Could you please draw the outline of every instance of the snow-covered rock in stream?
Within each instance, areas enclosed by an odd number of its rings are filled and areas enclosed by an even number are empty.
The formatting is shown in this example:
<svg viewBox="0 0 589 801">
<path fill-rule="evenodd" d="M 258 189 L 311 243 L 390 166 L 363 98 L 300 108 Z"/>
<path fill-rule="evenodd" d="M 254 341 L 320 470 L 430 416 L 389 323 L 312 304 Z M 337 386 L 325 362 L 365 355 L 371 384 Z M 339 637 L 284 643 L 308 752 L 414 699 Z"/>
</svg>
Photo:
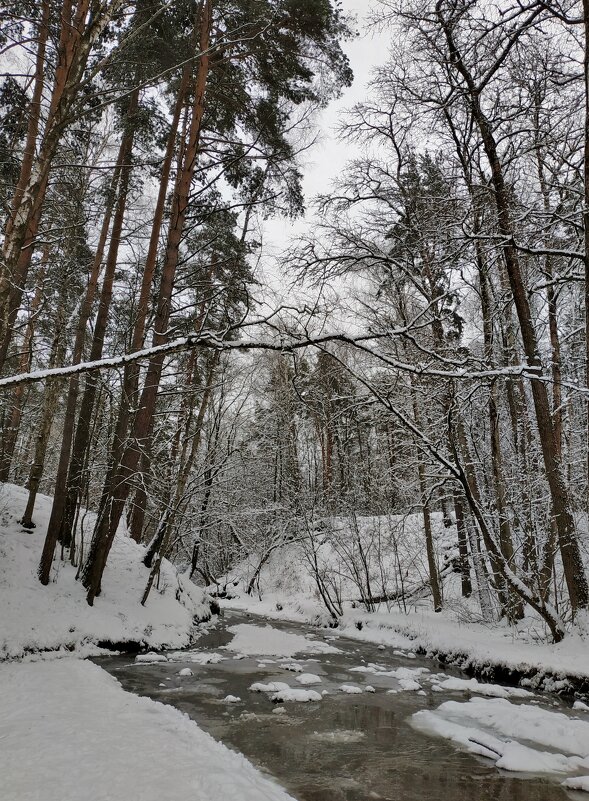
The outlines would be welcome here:
<svg viewBox="0 0 589 801">
<path fill-rule="evenodd" d="M 150 652 L 143 654 L 138 654 L 135 658 L 134 662 L 141 664 L 145 664 L 164 663 L 168 661 L 167 657 L 163 654 L 161 654 L 154 652 Z"/>
<path fill-rule="evenodd" d="M 253 692 L 271 693 L 290 689 L 290 686 L 286 683 L 278 681 L 271 681 L 273 682 L 265 683 L 257 682 L 252 684 L 249 688 L 250 691 Z"/>
<path fill-rule="evenodd" d="M 312 690 L 296 689 L 283 689 L 271 695 L 270 700 L 276 703 L 293 702 L 303 703 L 322 700 L 322 695 L 316 691 Z"/>
<path fill-rule="evenodd" d="M 315 674 L 307 673 L 303 673 L 296 676 L 295 680 L 300 684 L 304 686 L 313 685 L 322 683 L 321 677 Z"/>
</svg>

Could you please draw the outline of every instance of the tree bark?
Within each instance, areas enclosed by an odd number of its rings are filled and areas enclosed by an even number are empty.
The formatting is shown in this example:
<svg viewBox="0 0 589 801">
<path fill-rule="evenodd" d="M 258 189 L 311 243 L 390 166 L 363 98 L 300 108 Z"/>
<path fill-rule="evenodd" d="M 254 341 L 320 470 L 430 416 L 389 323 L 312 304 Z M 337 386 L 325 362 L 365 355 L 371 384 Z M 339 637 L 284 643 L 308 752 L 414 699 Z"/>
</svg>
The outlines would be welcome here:
<svg viewBox="0 0 589 801">
<path fill-rule="evenodd" d="M 171 311 L 171 300 L 191 185 L 198 157 L 201 127 L 205 104 L 205 95 L 210 61 L 208 53 L 212 23 L 212 0 L 204 0 L 200 10 L 200 50 L 189 134 L 183 153 L 182 165 L 175 188 L 154 326 L 153 345 L 157 346 L 166 342 L 168 338 L 167 330 Z M 82 579 L 88 592 L 87 600 L 90 606 L 100 589 L 102 575 L 130 488 L 129 481 L 136 469 L 142 450 L 143 443 L 150 437 L 164 358 L 158 354 L 150 359 L 136 417 L 132 428 L 130 445 L 124 450 L 109 497 L 97 522 Z"/>
<path fill-rule="evenodd" d="M 528 364 L 541 377 L 543 370 L 535 332 L 532 321 L 530 305 L 520 266 L 518 254 L 514 244 L 509 195 L 504 176 L 503 167 L 491 126 L 480 104 L 480 93 L 455 44 L 451 25 L 439 11 L 439 17 L 448 45 L 451 63 L 462 77 L 468 94 L 472 115 L 478 127 L 487 159 L 490 164 L 499 231 L 504 239 L 503 254 L 510 286 L 519 323 L 525 357 Z M 589 607 L 589 590 L 566 487 L 562 474 L 556 446 L 552 416 L 546 385 L 543 381 L 531 379 L 531 387 L 546 475 L 551 495 L 552 507 L 557 529 L 559 545 L 572 612 Z"/>
</svg>

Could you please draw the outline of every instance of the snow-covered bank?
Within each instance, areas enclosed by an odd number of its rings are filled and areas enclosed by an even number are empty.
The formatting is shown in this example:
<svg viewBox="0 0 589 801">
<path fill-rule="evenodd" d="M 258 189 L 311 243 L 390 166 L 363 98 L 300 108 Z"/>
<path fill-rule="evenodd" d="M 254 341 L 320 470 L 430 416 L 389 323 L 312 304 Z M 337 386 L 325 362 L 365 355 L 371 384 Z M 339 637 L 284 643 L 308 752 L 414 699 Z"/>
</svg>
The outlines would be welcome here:
<svg viewBox="0 0 589 801">
<path fill-rule="evenodd" d="M 0 498 L 0 659 L 19 658 L 29 652 L 64 649 L 85 653 L 96 652 L 98 644 L 136 643 L 154 648 L 167 647 L 180 648 L 188 645 L 193 634 L 195 621 L 210 617 L 210 608 L 204 593 L 176 571 L 170 563 L 164 560 L 158 587 L 153 589 L 144 608 L 140 603 L 149 573 L 141 561 L 145 550 L 119 531 L 103 579 L 102 592 L 91 609 L 86 603 L 84 588 L 75 579 L 75 568 L 58 560 L 54 563 L 53 580 L 46 588 L 39 583 L 36 573 L 53 499 L 43 495 L 38 496 L 35 514 L 36 529 L 26 532 L 18 523 L 26 502 L 26 489 L 12 485 L 3 485 Z M 92 516 L 88 515 L 85 522 L 86 538 L 91 531 Z"/>
<path fill-rule="evenodd" d="M 457 665 L 471 674 L 487 679 L 515 683 L 554 692 L 589 692 L 589 642 L 583 637 L 571 635 L 558 645 L 515 637 L 508 628 L 493 628 L 473 623 L 461 623 L 449 612 L 436 614 L 423 608 L 406 613 L 395 610 L 369 613 L 356 609 L 346 609 L 344 616 L 340 619 L 337 631 L 351 638 L 382 645 L 386 648 L 422 653 L 446 663 Z M 241 595 L 222 602 L 223 606 L 278 620 L 287 620 L 325 626 L 327 619 L 319 603 L 301 599 L 290 599 L 272 593 L 260 600 L 253 596 Z"/>
<path fill-rule="evenodd" d="M 99 801 L 129 800 L 156 801 L 292 801 L 285 791 L 263 776 L 243 757 L 215 741 L 185 715 L 173 708 L 123 691 L 118 682 L 93 664 L 72 658 L 58 660 L 0 665 L 0 798 L 4 801 L 80 801 L 83 797 Z"/>
<path fill-rule="evenodd" d="M 589 790 L 589 776 L 585 775 L 589 769 L 589 720 L 572 718 L 562 713 L 526 704 L 514 704 L 505 699 L 472 698 L 467 702 L 446 701 L 436 710 L 422 710 L 413 715 L 412 724 L 425 733 L 451 740 L 470 752 L 493 760 L 499 768 L 509 771 L 556 775 L 579 774 L 565 781 L 565 786 Z"/>
<path fill-rule="evenodd" d="M 433 613 L 429 597 L 408 600 L 406 612 L 396 604 L 380 604 L 375 612 L 369 613 L 358 603 L 352 604 L 354 587 L 326 546 L 322 568 L 341 576 L 340 590 L 344 615 L 337 620 L 338 631 L 354 638 L 408 651 L 416 651 L 439 658 L 442 662 L 456 664 L 477 677 L 549 690 L 589 693 L 589 639 L 572 632 L 558 645 L 550 643 L 541 621 L 533 617 L 526 619 L 516 630 L 503 622 L 481 624 L 475 597 L 465 600 L 460 598 L 460 580 L 456 573 L 447 572 L 444 585 L 445 608 L 440 614 Z M 228 598 L 222 602 L 226 607 L 274 618 L 325 626 L 335 624 L 318 596 L 316 583 L 300 545 L 289 544 L 273 553 L 261 570 L 256 592 L 248 596 L 246 589 L 257 563 L 255 555 L 237 567 L 227 579 Z M 412 518 L 408 533 L 410 543 L 408 569 L 415 585 L 419 585 L 416 552 L 418 542 L 417 521 Z M 441 528 L 438 521 L 438 553 L 448 552 L 450 535 Z M 375 573 L 373 587 L 379 588 Z"/>
</svg>

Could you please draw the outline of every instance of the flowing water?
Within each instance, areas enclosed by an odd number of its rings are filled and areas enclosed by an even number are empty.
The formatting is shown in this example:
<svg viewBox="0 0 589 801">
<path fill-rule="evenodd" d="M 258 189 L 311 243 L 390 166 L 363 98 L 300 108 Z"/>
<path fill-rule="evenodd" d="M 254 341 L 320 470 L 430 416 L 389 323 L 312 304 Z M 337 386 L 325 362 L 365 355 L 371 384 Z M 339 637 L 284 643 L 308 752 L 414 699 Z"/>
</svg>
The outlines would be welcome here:
<svg viewBox="0 0 589 801">
<path fill-rule="evenodd" d="M 446 699 L 464 698 L 464 694 L 399 692 L 391 695 L 385 691 L 397 684 L 393 679 L 349 671 L 353 667 L 374 662 L 388 667 L 425 667 L 434 673 L 442 669 L 431 660 L 407 658 L 367 643 L 351 640 L 301 625 L 271 621 L 273 627 L 315 639 L 329 638 L 339 653 L 299 655 L 293 660 L 273 657 L 237 657 L 229 648 L 233 636 L 228 627 L 245 622 L 265 625 L 266 621 L 236 613 L 228 614 L 192 648 L 168 663 L 136 664 L 127 656 L 102 657 L 95 662 L 115 676 L 126 690 L 178 707 L 218 740 L 246 755 L 251 761 L 282 784 L 298 801 L 557 801 L 584 797 L 577 793 L 565 792 L 556 782 L 544 777 L 514 774 L 497 769 L 490 761 L 462 752 L 447 741 L 422 734 L 411 727 L 408 720 L 416 710 L 435 708 Z M 321 676 L 322 684 L 309 688 L 329 691 L 321 702 L 273 704 L 267 693 L 254 693 L 248 689 L 253 682 L 282 681 L 299 688 L 293 673 L 279 667 L 286 662 L 296 662 L 307 672 Z M 350 695 L 337 691 L 341 684 L 373 685 L 376 692 Z M 223 655 L 223 661 L 203 665 L 195 663 L 202 653 Z M 229 704 L 222 701 L 228 694 L 239 697 L 242 701 Z M 179 676 L 180 669 L 191 668 L 193 676 Z M 443 668 L 445 674 L 464 676 L 459 671 Z M 554 698 L 544 697 L 548 706 L 554 704 Z"/>
</svg>

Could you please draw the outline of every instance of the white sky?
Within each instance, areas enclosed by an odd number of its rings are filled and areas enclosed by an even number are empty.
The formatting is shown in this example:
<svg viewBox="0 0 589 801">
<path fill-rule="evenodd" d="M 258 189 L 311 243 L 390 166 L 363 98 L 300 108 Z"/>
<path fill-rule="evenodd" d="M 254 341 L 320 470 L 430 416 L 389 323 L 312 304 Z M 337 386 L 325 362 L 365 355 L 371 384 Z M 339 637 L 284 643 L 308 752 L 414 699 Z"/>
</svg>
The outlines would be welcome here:
<svg viewBox="0 0 589 801">
<path fill-rule="evenodd" d="M 261 257 L 254 273 L 262 285 L 253 293 L 258 303 L 256 310 L 258 314 L 265 314 L 281 306 L 314 306 L 317 302 L 323 310 L 322 323 L 316 321 L 313 327 L 324 326 L 351 331 L 355 326 L 354 302 L 355 288 L 342 281 L 331 282 L 320 290 L 309 287 L 293 286 L 293 276 L 285 273 L 281 268 L 281 255 L 313 222 L 312 200 L 315 196 L 328 191 L 333 180 L 340 174 L 347 162 L 354 158 L 358 151 L 348 143 L 340 142 L 337 137 L 337 129 L 342 113 L 367 98 L 369 81 L 374 67 L 385 62 L 388 54 L 388 35 L 367 27 L 368 14 L 378 6 L 378 0 L 342 0 L 342 7 L 345 12 L 356 16 L 359 36 L 341 45 L 349 58 L 354 75 L 353 85 L 344 90 L 341 97 L 332 103 L 315 119 L 319 129 L 318 142 L 305 153 L 303 163 L 303 187 L 307 212 L 304 218 L 295 221 L 283 218 L 276 218 L 263 223 Z"/>
<path fill-rule="evenodd" d="M 343 92 L 341 98 L 331 103 L 317 118 L 320 134 L 318 143 L 304 155 L 304 178 L 303 185 L 308 212 L 304 220 L 294 222 L 288 219 L 278 218 L 264 223 L 264 251 L 268 254 L 277 254 L 295 233 L 304 230 L 310 219 L 309 209 L 313 197 L 328 190 L 332 181 L 355 154 L 349 143 L 338 142 L 336 130 L 341 113 L 367 98 L 367 87 L 373 67 L 384 62 L 387 56 L 387 35 L 365 30 L 365 26 L 368 13 L 377 6 L 375 0 L 342 0 L 343 11 L 357 16 L 359 36 L 351 41 L 343 43 L 343 48 L 349 58 L 354 75 L 353 85 Z"/>
</svg>

